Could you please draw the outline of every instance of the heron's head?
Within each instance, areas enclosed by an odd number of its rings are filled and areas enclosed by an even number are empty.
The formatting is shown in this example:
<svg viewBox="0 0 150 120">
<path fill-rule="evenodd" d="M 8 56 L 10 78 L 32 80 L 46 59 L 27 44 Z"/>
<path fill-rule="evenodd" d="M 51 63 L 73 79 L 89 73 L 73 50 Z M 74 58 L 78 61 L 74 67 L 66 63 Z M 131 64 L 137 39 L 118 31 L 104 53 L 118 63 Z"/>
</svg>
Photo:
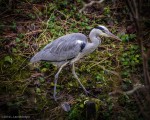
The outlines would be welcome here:
<svg viewBox="0 0 150 120">
<path fill-rule="evenodd" d="M 110 32 L 105 26 L 100 25 L 98 26 L 94 29 L 98 30 L 99 35 L 101 36 L 113 38 L 117 40 L 121 41 L 121 39 Z"/>
</svg>

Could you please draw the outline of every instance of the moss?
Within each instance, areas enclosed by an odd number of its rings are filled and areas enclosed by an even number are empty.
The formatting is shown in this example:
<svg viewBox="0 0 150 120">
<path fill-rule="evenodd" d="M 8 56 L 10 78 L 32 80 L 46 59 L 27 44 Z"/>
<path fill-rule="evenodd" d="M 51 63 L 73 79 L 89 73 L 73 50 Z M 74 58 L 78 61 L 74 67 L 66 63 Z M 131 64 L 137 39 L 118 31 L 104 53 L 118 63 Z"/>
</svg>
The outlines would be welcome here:
<svg viewBox="0 0 150 120">
<path fill-rule="evenodd" d="M 12 59 L 12 63 L 9 62 L 5 60 L 6 56 L 0 61 L 1 71 L 1 72 L 3 75 L 7 75 L 7 79 L 12 80 L 18 80 L 26 78 L 31 74 L 28 72 L 29 67 L 28 69 L 27 62 L 28 61 L 24 58 L 23 57 L 14 55 L 15 56 L 11 56 Z"/>
<path fill-rule="evenodd" d="M 15 56 L 10 56 L 10 57 L 12 60 L 12 62 L 6 61 L 6 57 L 8 56 L 3 57 L 3 59 L 1 59 L 0 64 L 0 69 L 1 67 L 0 71 L 2 75 L 0 84 L 1 84 L 0 90 L 4 95 L 5 91 L 8 95 L 8 93 L 12 93 L 20 90 L 24 88 L 22 88 L 23 83 L 24 85 L 25 83 L 24 79 L 28 78 L 30 74 L 28 71 L 30 69 L 27 67 L 27 63 L 26 59 L 20 56 L 19 56 L 13 55 Z"/>
</svg>

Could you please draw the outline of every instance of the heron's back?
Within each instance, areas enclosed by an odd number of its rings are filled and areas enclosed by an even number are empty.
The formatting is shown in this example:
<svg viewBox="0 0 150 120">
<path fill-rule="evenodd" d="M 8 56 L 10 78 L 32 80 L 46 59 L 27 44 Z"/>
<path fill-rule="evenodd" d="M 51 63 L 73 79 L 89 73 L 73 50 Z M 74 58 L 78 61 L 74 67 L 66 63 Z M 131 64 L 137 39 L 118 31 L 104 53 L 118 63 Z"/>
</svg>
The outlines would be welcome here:
<svg viewBox="0 0 150 120">
<path fill-rule="evenodd" d="M 60 37 L 52 42 L 48 44 L 40 51 L 34 55 L 30 61 L 31 62 L 36 62 L 42 60 L 53 62 L 61 62 L 69 60 L 75 58 L 79 53 L 81 49 L 81 46 L 84 42 L 84 44 L 87 43 L 87 38 L 84 34 L 80 33 L 71 33 L 73 34 L 68 34 L 61 37 Z M 79 42 L 80 39 L 80 44 Z"/>
</svg>

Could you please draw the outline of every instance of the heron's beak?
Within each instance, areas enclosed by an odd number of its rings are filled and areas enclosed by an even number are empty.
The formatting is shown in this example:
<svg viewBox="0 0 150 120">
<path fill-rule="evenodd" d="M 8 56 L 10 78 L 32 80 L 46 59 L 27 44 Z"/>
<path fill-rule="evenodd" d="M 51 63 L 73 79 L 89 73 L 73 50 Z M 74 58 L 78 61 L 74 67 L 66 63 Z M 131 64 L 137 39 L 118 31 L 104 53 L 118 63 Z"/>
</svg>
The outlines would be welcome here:
<svg viewBox="0 0 150 120">
<path fill-rule="evenodd" d="M 109 37 L 114 38 L 116 40 L 121 41 L 119 42 L 123 41 L 117 36 L 116 36 L 110 32 L 108 33 Z"/>
</svg>

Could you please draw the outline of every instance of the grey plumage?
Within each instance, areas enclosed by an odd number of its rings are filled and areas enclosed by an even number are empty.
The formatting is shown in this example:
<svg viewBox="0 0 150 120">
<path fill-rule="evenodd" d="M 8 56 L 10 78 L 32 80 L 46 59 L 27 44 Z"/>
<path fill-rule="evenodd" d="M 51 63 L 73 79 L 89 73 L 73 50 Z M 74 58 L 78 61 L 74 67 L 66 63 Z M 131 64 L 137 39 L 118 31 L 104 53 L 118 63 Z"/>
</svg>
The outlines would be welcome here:
<svg viewBox="0 0 150 120">
<path fill-rule="evenodd" d="M 47 45 L 39 52 L 33 57 L 32 58 L 30 62 L 36 62 L 42 60 L 49 61 L 53 63 L 67 61 L 72 59 L 76 57 L 79 53 L 81 49 L 81 46 L 84 42 L 86 45 L 87 41 L 87 37 L 83 34 L 79 33 L 73 33 L 71 34 L 70 34 L 63 36 L 59 38 Z M 80 40 L 81 42 L 78 41 Z"/>
<path fill-rule="evenodd" d="M 30 62 L 36 62 L 44 60 L 45 61 L 49 61 L 58 67 L 60 68 L 55 76 L 54 94 L 54 98 L 56 101 L 56 87 L 59 74 L 64 66 L 68 64 L 71 64 L 72 66 L 72 72 L 74 76 L 77 80 L 87 95 L 88 92 L 82 84 L 79 79 L 75 72 L 75 70 L 74 63 L 84 56 L 89 54 L 95 50 L 101 42 L 101 40 L 99 36 L 102 35 L 100 36 L 111 37 L 120 40 L 120 39 L 111 33 L 106 27 L 102 26 L 95 27 L 97 28 L 92 29 L 89 35 L 90 41 L 88 41 L 88 39 L 84 34 L 80 33 L 74 33 L 66 35 L 63 36 L 57 39 L 45 46 L 42 50 L 37 53 L 31 58 Z"/>
</svg>

